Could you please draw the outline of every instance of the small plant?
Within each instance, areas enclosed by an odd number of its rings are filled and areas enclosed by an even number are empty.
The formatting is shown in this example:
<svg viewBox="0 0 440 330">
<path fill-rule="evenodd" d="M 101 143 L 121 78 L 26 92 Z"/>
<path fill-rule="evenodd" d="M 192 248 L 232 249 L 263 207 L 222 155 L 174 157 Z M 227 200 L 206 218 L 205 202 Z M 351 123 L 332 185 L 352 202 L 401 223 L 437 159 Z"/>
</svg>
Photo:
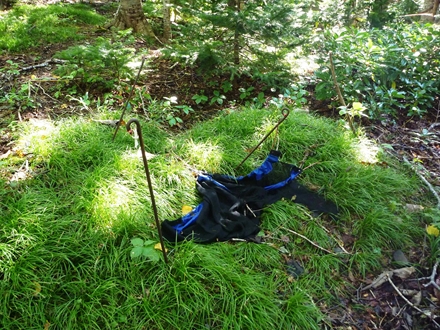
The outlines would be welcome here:
<svg viewBox="0 0 440 330">
<path fill-rule="evenodd" d="M 363 113 L 366 109 L 361 102 L 353 102 L 351 107 L 343 106 L 338 107 L 340 115 L 346 117 L 347 121 L 350 123 L 350 127 L 354 126 L 353 125 L 353 122 L 355 117 L 367 116 Z"/>
<path fill-rule="evenodd" d="M 221 86 L 224 93 L 229 93 L 227 92 L 232 91 L 232 87 L 233 87 L 232 83 L 229 81 L 224 81 Z"/>
<path fill-rule="evenodd" d="M 249 97 L 254 89 L 256 89 L 252 86 L 248 88 L 239 88 L 239 92 L 240 92 L 239 98 L 243 101 Z"/>
<path fill-rule="evenodd" d="M 94 45 L 80 45 L 71 47 L 54 55 L 67 62 L 58 66 L 54 73 L 61 77 L 60 81 L 67 81 L 68 84 L 73 84 L 83 89 L 88 90 L 93 86 L 102 88 L 106 90 L 113 88 L 116 83 L 123 79 L 130 77 L 133 71 L 127 65 L 134 54 L 134 48 L 129 47 L 135 42 L 130 30 L 120 31 L 115 37 L 117 41 L 112 42 L 108 39 L 99 37 Z"/>
<path fill-rule="evenodd" d="M 217 103 L 220 105 L 222 105 L 224 101 L 224 99 L 226 99 L 225 95 L 219 94 L 221 93 L 217 90 L 216 90 L 212 93 L 215 95 L 211 98 L 210 105 Z"/>
<path fill-rule="evenodd" d="M 88 112 L 89 108 L 90 104 L 91 104 L 91 100 L 89 99 L 89 95 L 87 91 L 82 97 L 77 98 L 70 96 L 70 100 L 75 101 L 79 103 L 81 107 L 81 110 L 87 110 Z"/>
<path fill-rule="evenodd" d="M 140 257 L 146 258 L 153 262 L 156 262 L 160 260 L 160 256 L 161 254 L 159 250 L 158 252 L 157 246 L 157 242 L 150 240 L 144 241 L 143 239 L 139 238 L 134 238 L 130 241 L 133 246 L 133 247 L 130 253 L 131 258 L 135 259 L 138 258 L 142 258 Z"/>
<path fill-rule="evenodd" d="M 208 100 L 208 98 L 205 94 L 204 96 L 204 90 L 201 90 L 201 94 L 195 94 L 192 98 L 192 100 L 194 100 L 196 104 L 202 104 L 207 102 Z"/>
<path fill-rule="evenodd" d="M 185 115 L 189 115 L 193 111 L 192 107 L 185 105 L 177 105 L 177 97 L 173 96 L 169 97 L 164 97 L 165 101 L 159 101 L 152 99 L 148 93 L 146 98 L 149 100 L 150 104 L 148 108 L 148 114 L 151 119 L 161 123 L 167 122 L 170 128 L 184 122 L 182 121 L 181 114 Z"/>
<path fill-rule="evenodd" d="M 256 106 L 260 108 L 263 107 L 266 101 L 265 95 L 264 92 L 259 92 L 257 96 L 257 97 L 254 98 L 253 101 Z"/>
<path fill-rule="evenodd" d="M 34 91 L 34 87 L 31 83 L 31 79 L 28 82 L 23 84 L 17 89 L 14 85 L 11 90 L 3 95 L 0 94 L 0 103 L 4 102 L 10 104 L 8 105 L 16 107 L 20 109 L 36 108 L 39 104 L 33 96 L 32 93 Z"/>
</svg>

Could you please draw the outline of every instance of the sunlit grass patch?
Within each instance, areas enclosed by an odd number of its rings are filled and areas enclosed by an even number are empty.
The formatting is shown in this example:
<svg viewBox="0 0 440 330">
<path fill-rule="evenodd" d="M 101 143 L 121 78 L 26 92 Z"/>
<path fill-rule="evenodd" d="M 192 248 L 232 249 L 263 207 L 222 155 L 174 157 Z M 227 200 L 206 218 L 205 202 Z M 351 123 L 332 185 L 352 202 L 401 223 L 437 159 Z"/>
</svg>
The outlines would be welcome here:
<svg viewBox="0 0 440 330">
<path fill-rule="evenodd" d="M 199 168 L 205 170 L 209 172 L 217 172 L 219 169 L 223 159 L 223 152 L 221 146 L 217 144 L 211 142 L 197 143 L 191 140 L 186 143 L 187 152 L 186 150 L 185 154 L 185 158 L 192 164 L 198 164 Z"/>
<path fill-rule="evenodd" d="M 17 135 L 21 135 L 18 145 L 31 155 L 29 165 L 35 175 L 24 180 L 16 188 L 8 186 L 1 203 L 4 213 L 0 230 L 0 293 L 3 298 L 0 308 L 0 321 L 6 328 L 35 327 L 44 328 L 47 320 L 53 328 L 75 328 L 79 324 L 92 328 L 200 329 L 207 327 L 214 329 L 320 329 L 324 318 L 318 306 L 338 302 L 334 299 L 352 289 L 344 280 L 348 272 L 364 275 L 380 266 L 380 260 L 395 248 L 404 248 L 423 233 L 418 228 L 417 217 L 405 214 L 401 206 L 417 192 L 415 180 L 401 173 L 393 164 L 385 162 L 370 163 L 358 158 L 356 143 L 336 122 L 293 111 L 280 128 L 277 136 L 271 136 L 240 168 L 234 169 L 279 119 L 279 110 L 243 109 L 197 125 L 191 130 L 177 134 L 164 131 L 154 124 L 142 122 L 145 147 L 152 156 L 148 162 L 160 220 L 180 218 L 183 206 L 195 207 L 200 202 L 192 170 L 202 170 L 233 175 L 243 175 L 260 165 L 275 144 L 283 154 L 282 161 L 309 167 L 297 178 L 300 182 L 336 203 L 342 211 L 335 219 L 314 213 L 290 200 L 283 200 L 264 208 L 261 225 L 262 243 L 230 242 L 200 245 L 190 241 L 180 243 L 166 242 L 170 264 L 131 257 L 133 237 L 159 242 L 146 176 L 139 150 L 134 148 L 133 137 L 122 128 L 112 142 L 113 129 L 85 118 L 67 119 L 58 121 L 20 123 Z M 298 278 L 287 267 L 287 260 L 299 262 L 304 271 Z M 340 239 L 343 234 L 352 235 L 353 243 L 344 247 Z M 11 162 L 10 166 L 20 166 L 19 162 Z"/>
<path fill-rule="evenodd" d="M 80 40 L 85 37 L 81 32 L 78 24 L 98 25 L 105 23 L 105 18 L 96 13 L 87 6 L 79 4 L 72 5 L 62 4 L 39 6 L 24 5 L 16 6 L 4 16 L 0 22 L 0 50 L 14 51 L 18 51 L 43 44 L 60 42 L 68 40 Z"/>
</svg>

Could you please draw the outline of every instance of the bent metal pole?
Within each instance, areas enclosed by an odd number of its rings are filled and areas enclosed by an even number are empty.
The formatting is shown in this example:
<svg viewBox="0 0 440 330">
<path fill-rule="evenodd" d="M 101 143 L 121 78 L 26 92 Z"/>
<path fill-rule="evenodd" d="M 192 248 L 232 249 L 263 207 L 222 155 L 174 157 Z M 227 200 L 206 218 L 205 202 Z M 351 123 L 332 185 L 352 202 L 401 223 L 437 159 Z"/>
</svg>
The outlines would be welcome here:
<svg viewBox="0 0 440 330">
<path fill-rule="evenodd" d="M 127 131 L 130 131 L 130 127 L 132 123 L 135 123 L 137 131 L 139 137 L 139 141 L 142 153 L 142 157 L 146 176 L 148 184 L 150 195 L 155 221 L 159 236 L 161 248 L 164 258 L 165 263 L 168 263 L 167 253 L 165 249 L 161 228 L 158 216 L 157 209 L 154 196 L 148 165 L 143 138 L 139 121 L 136 119 L 131 119 L 127 122 L 126 127 Z"/>
<path fill-rule="evenodd" d="M 254 152 L 270 135 L 275 129 L 279 127 L 284 120 L 286 120 L 290 112 L 289 111 L 286 107 L 282 111 L 282 116 L 283 116 L 279 121 L 262 139 L 249 153 L 241 162 L 238 166 L 235 167 L 235 171 L 236 170 L 251 156 Z"/>
<path fill-rule="evenodd" d="M 117 122 L 115 130 L 113 136 L 112 140 L 113 142 L 115 138 L 120 126 L 124 124 L 123 118 L 125 113 L 125 112 L 129 106 L 129 103 L 133 95 L 135 85 L 136 85 L 145 62 L 145 55 L 142 59 L 140 67 L 136 77 L 132 84 L 130 92 L 128 97 L 125 103 L 124 108 L 121 114 L 119 121 Z"/>
</svg>

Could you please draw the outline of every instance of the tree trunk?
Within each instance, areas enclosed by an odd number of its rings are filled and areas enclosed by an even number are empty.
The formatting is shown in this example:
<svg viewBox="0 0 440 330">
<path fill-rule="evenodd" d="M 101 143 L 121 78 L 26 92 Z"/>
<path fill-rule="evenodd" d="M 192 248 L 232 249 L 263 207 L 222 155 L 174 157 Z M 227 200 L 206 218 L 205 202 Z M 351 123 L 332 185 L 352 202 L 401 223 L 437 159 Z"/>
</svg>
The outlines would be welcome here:
<svg viewBox="0 0 440 330">
<path fill-rule="evenodd" d="M 141 2 L 141 0 L 120 0 L 120 4 L 118 9 L 114 21 L 109 25 L 121 30 L 132 28 L 134 33 L 138 33 L 145 34 L 149 37 L 155 37 L 154 33 L 144 14 Z"/>
<path fill-rule="evenodd" d="M 440 3 L 440 0 L 435 1 L 435 0 L 434 1 L 432 15 L 432 22 L 434 23 L 436 21 L 436 17 L 435 17 L 438 11 Z"/>
<path fill-rule="evenodd" d="M 171 37 L 171 29 L 170 10 L 170 1 L 168 0 L 163 0 L 163 39 L 164 43 L 168 43 L 170 41 Z"/>
<path fill-rule="evenodd" d="M 420 20 L 423 22 L 431 22 L 434 20 L 434 16 L 428 15 L 431 14 L 434 6 L 437 1 L 438 0 L 424 0 L 422 7 L 420 11 L 421 14 L 426 13 L 427 15 L 422 15 L 420 16 Z"/>
</svg>

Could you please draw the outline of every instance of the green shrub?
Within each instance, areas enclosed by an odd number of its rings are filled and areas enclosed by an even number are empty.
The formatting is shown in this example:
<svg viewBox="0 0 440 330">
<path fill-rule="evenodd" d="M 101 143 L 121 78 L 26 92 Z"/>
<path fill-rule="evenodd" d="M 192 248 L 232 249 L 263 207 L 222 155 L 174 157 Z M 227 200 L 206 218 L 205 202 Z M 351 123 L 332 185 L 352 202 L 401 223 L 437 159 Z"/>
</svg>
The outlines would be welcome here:
<svg viewBox="0 0 440 330">
<path fill-rule="evenodd" d="M 434 106 L 434 102 L 440 86 L 440 49 L 437 45 L 440 38 L 440 28 L 430 25 L 400 25 L 380 30 L 375 29 L 368 31 L 353 29 L 343 29 L 338 32 L 327 31 L 324 35 L 324 41 L 319 53 L 325 55 L 320 58 L 321 67 L 316 73 L 316 85 L 315 92 L 318 99 L 330 99 L 336 96 L 329 67 L 327 54 L 331 51 L 333 55 L 337 79 L 347 104 L 354 102 L 362 102 L 367 108 L 371 117 L 378 118 L 383 114 L 395 116 L 404 114 L 410 116 L 423 116 Z"/>
<path fill-rule="evenodd" d="M 106 90 L 110 89 L 119 81 L 130 76 L 133 71 L 127 66 L 135 51 L 131 46 L 135 40 L 131 35 L 131 30 L 118 32 L 116 41 L 112 41 L 106 38 L 98 37 L 93 45 L 87 44 L 74 46 L 55 54 L 55 57 L 67 61 L 59 65 L 54 74 L 61 76 L 63 81 L 73 85 L 82 89 L 88 90 L 92 87 Z"/>
</svg>

